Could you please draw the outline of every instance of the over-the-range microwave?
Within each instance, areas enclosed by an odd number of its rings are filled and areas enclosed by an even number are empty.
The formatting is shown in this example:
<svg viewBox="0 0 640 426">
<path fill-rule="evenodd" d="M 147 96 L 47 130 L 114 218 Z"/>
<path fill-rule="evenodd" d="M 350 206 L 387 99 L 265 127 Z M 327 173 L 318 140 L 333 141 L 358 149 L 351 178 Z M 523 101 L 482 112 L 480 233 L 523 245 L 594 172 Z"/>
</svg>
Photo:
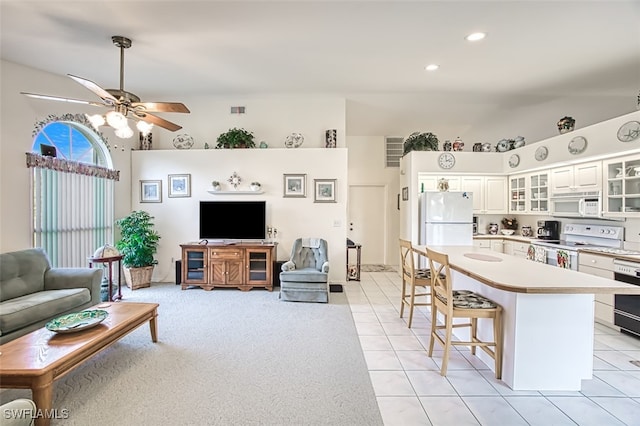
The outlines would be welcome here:
<svg viewBox="0 0 640 426">
<path fill-rule="evenodd" d="M 598 190 L 593 192 L 582 192 L 554 193 L 551 197 L 551 213 L 553 216 L 566 217 L 596 218 L 602 218 L 602 196 Z"/>
</svg>

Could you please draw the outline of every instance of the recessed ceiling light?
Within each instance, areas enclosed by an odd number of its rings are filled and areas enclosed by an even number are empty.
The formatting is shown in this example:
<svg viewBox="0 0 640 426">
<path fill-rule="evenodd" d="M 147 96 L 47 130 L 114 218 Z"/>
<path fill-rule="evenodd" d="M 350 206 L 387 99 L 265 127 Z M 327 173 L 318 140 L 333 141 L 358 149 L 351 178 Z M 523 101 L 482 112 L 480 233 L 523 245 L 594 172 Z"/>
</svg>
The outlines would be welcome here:
<svg viewBox="0 0 640 426">
<path fill-rule="evenodd" d="M 478 41 L 483 39 L 486 37 L 486 33 L 481 32 L 478 32 L 470 34 L 464 38 L 468 41 Z"/>
<path fill-rule="evenodd" d="M 428 71 L 434 71 L 438 69 L 439 67 L 439 65 L 435 64 L 430 64 L 425 67 L 425 69 Z"/>
</svg>

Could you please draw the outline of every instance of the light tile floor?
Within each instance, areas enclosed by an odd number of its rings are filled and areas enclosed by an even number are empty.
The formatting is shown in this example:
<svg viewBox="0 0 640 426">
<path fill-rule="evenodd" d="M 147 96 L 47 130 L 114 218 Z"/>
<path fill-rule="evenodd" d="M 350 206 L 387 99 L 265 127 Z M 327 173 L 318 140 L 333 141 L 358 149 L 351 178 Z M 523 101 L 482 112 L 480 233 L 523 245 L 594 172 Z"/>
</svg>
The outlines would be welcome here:
<svg viewBox="0 0 640 426">
<path fill-rule="evenodd" d="M 404 319 L 399 318 L 401 278 L 396 272 L 362 272 L 360 282 L 349 281 L 345 288 L 382 416 L 386 426 L 437 425 L 455 426 L 468 425 L 592 425 L 596 426 L 625 425 L 640 425 L 640 367 L 629 362 L 640 359 L 640 340 L 596 323 L 593 379 L 583 381 L 581 392 L 555 392 L 513 391 L 502 382 L 495 379 L 492 371 L 481 361 L 462 348 L 452 351 L 446 378 L 439 375 L 443 350 L 434 351 L 433 359 L 427 356 L 430 327 L 427 307 L 416 307 L 412 329 L 406 327 L 407 312 Z"/>
</svg>

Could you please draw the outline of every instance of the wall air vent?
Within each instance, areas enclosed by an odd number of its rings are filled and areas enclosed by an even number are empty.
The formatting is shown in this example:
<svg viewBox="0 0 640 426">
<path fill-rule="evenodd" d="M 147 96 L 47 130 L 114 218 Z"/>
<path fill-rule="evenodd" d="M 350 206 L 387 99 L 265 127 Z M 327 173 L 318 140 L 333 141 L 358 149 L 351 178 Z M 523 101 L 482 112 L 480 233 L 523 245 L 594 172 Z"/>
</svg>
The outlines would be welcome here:
<svg viewBox="0 0 640 426">
<path fill-rule="evenodd" d="M 245 114 L 246 110 L 245 111 L 245 106 L 231 106 L 230 110 L 231 114 Z"/>
<path fill-rule="evenodd" d="M 404 137 L 396 137 L 386 136 L 385 139 L 385 163 L 386 167 L 399 167 L 400 163 L 400 159 L 403 153 L 403 149 Z"/>
</svg>

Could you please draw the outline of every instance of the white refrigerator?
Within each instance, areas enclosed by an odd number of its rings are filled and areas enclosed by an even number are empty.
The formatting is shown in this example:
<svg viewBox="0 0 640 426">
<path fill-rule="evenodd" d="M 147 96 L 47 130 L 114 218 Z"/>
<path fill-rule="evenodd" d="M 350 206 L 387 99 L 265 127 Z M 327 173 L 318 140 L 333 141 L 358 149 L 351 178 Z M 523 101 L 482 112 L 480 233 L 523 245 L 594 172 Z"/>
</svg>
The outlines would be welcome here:
<svg viewBox="0 0 640 426">
<path fill-rule="evenodd" d="M 457 191 L 455 192 L 425 192 L 420 194 L 419 229 L 419 245 L 466 245 L 471 246 L 473 242 L 473 194 L 469 192 Z"/>
</svg>

